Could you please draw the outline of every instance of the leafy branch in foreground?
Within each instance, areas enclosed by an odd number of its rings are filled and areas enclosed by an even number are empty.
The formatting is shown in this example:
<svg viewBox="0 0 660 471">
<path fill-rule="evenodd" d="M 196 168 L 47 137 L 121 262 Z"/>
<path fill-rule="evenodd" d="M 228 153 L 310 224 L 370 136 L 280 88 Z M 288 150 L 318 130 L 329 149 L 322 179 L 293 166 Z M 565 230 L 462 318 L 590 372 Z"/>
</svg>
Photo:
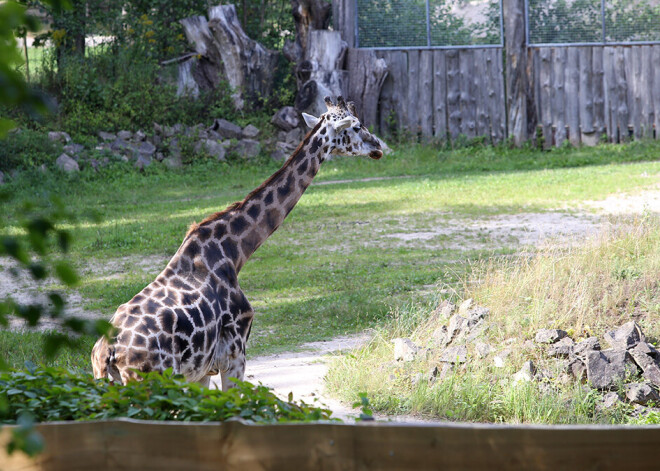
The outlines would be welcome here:
<svg viewBox="0 0 660 471">
<path fill-rule="evenodd" d="M 14 424 L 21 418 L 29 415 L 34 421 L 41 422 L 67 420 L 96 420 L 123 417 L 148 420 L 201 421 L 225 421 L 236 417 L 258 423 L 289 422 L 302 422 L 322 420 L 340 420 L 332 418 L 330 410 L 309 405 L 305 403 L 281 400 L 267 387 L 246 382 L 236 381 L 237 386 L 226 391 L 205 388 L 197 384 L 186 382 L 183 376 L 173 374 L 171 368 L 163 373 L 151 373 L 141 374 L 143 380 L 130 382 L 126 385 L 114 384 L 107 381 L 94 380 L 90 375 L 78 375 L 65 369 L 37 367 L 31 365 L 28 371 L 10 371 L 0 374 L 0 402 L 4 402 L 6 406 L 0 410 L 0 422 Z"/>
</svg>

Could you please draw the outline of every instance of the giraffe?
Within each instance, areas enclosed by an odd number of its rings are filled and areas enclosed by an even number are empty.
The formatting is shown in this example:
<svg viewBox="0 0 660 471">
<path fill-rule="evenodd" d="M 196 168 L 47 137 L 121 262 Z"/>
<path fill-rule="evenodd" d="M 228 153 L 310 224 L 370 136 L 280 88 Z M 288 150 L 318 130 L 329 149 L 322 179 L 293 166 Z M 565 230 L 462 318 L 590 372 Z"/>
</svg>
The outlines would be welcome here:
<svg viewBox="0 0 660 471">
<path fill-rule="evenodd" d="M 239 285 L 237 276 L 248 259 L 279 226 L 297 203 L 329 154 L 362 155 L 377 159 L 382 157 L 381 142 L 360 123 L 353 103 L 347 102 L 340 96 L 335 103 L 326 96 L 327 112 L 318 117 L 303 113 L 303 118 L 311 130 L 283 166 L 244 199 L 190 227 L 181 245 L 164 270 L 147 286 L 129 301 L 119 307 L 111 319 L 116 335 L 110 340 L 102 336 L 94 346 L 91 354 L 94 377 L 123 383 L 138 378 L 136 372 L 163 371 L 168 368 L 184 376 L 186 380 L 208 386 L 212 375 L 221 374 L 222 389 L 226 390 L 234 385 L 229 378 L 242 380 L 244 375 L 246 343 L 249 337 L 254 311 Z"/>
</svg>

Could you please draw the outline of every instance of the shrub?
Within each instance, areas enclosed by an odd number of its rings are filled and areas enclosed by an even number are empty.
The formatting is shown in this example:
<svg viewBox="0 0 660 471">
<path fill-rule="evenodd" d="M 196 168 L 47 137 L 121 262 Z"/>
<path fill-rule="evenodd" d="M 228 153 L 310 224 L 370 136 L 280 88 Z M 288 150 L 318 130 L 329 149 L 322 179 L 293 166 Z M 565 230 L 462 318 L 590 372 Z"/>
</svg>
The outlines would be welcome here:
<svg viewBox="0 0 660 471">
<path fill-rule="evenodd" d="M 27 129 L 23 129 L 18 132 L 9 134 L 0 147 L 0 171 L 8 171 L 14 169 L 24 169 L 37 167 L 43 164 L 49 164 L 53 162 L 57 156 L 61 146 L 50 141 L 45 133 Z"/>
<path fill-rule="evenodd" d="M 182 376 L 173 374 L 171 369 L 163 373 L 142 373 L 143 380 L 122 385 L 113 384 L 105 380 L 94 380 L 90 375 L 78 375 L 64 369 L 29 366 L 29 371 L 11 371 L 0 374 L 0 401 L 6 405 L 0 408 L 0 421 L 13 424 L 22 416 L 29 414 L 38 422 L 69 420 L 95 420 L 122 417 L 150 420 L 203 421 L 224 421 L 236 417 L 260 423 L 296 421 L 332 420 L 330 410 L 294 402 L 290 395 L 288 401 L 281 400 L 265 386 L 236 381 L 236 387 L 224 392 L 220 390 L 204 388 L 195 383 L 187 383 Z"/>
</svg>

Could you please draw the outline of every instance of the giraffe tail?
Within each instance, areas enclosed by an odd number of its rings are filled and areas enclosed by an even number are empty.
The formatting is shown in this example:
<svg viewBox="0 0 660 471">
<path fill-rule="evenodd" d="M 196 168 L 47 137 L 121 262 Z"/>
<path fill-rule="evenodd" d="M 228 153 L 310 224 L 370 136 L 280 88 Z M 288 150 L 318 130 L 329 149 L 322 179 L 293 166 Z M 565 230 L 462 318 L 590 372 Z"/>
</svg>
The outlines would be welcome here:
<svg viewBox="0 0 660 471">
<path fill-rule="evenodd" d="M 91 361 L 93 369 L 93 374 L 96 379 L 106 378 L 113 382 L 116 381 L 121 383 L 121 376 L 117 367 L 116 364 L 115 348 L 109 344 L 107 339 L 105 337 L 101 337 L 93 347 L 91 355 Z"/>
</svg>

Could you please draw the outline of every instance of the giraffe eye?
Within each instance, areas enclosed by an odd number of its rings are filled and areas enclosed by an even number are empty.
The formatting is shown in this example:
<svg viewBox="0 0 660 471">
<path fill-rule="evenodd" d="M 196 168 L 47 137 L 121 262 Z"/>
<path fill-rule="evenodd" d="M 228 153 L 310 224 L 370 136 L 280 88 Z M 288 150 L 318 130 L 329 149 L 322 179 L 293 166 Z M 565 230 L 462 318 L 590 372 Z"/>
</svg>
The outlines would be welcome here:
<svg viewBox="0 0 660 471">
<path fill-rule="evenodd" d="M 355 126 L 353 129 L 356 133 L 360 131 L 359 130 L 362 128 L 359 126 Z"/>
</svg>

